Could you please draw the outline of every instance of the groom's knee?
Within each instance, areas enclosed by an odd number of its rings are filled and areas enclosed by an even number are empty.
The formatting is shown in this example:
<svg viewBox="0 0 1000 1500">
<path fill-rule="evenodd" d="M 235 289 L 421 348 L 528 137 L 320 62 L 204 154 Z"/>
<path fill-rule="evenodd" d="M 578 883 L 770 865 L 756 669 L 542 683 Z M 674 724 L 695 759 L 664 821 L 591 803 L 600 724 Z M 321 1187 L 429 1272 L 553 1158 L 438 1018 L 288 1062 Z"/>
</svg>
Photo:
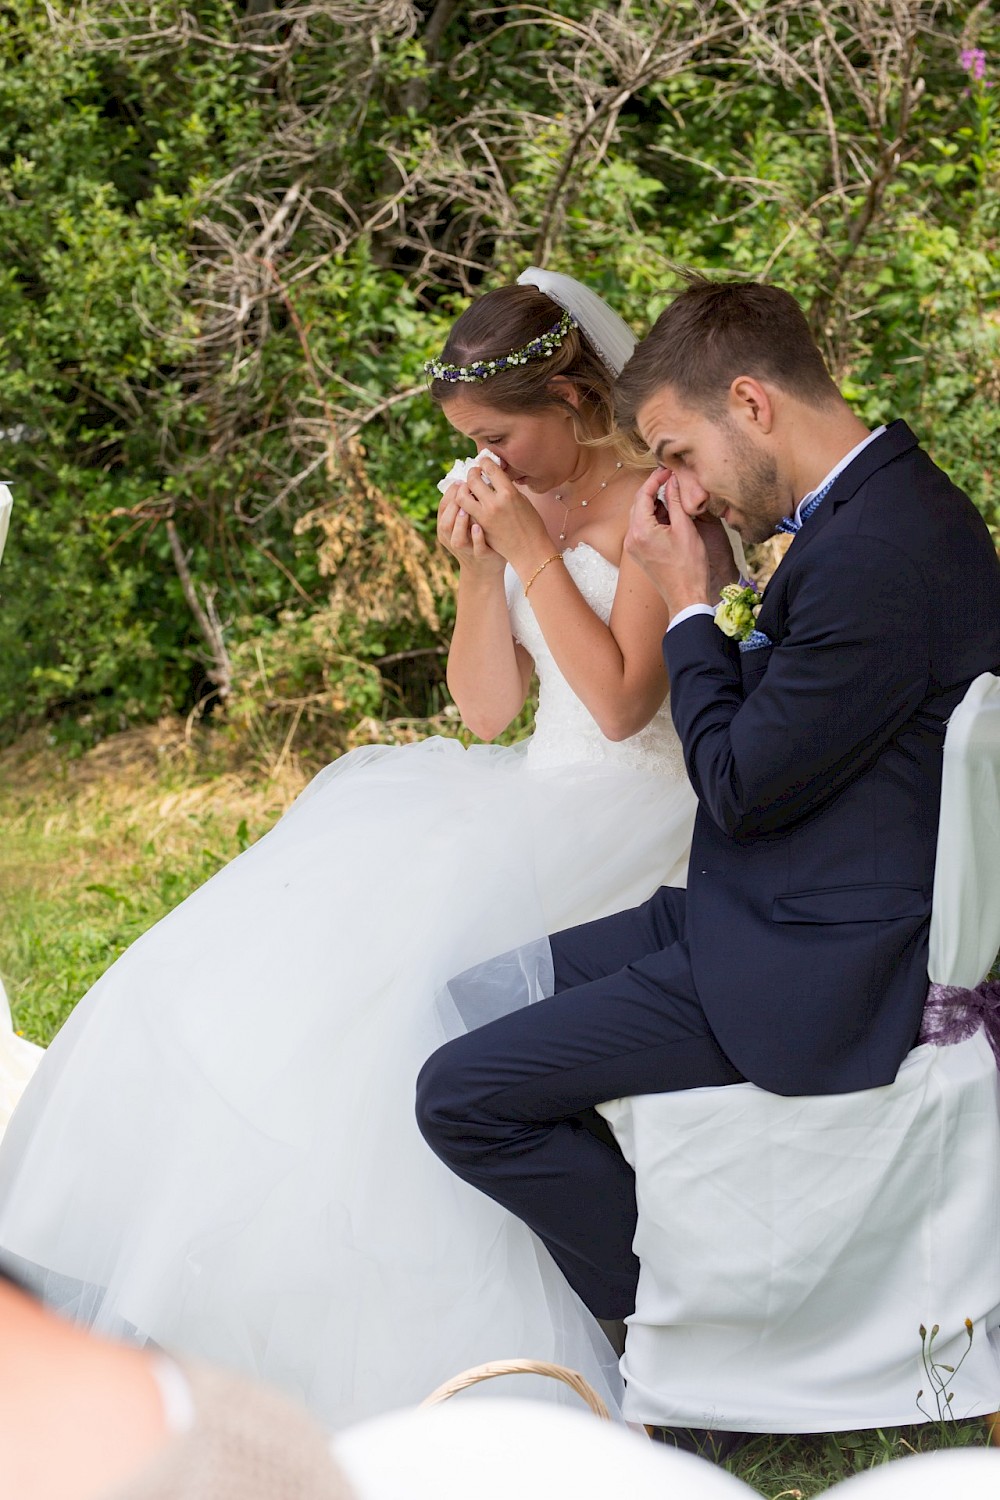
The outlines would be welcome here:
<svg viewBox="0 0 1000 1500">
<path fill-rule="evenodd" d="M 421 1134 L 434 1152 L 445 1161 L 453 1159 L 464 1141 L 467 1146 L 470 1135 L 470 1096 L 463 1059 L 464 1047 L 467 1038 L 462 1037 L 447 1043 L 430 1056 L 421 1069 L 416 1084 L 416 1118 Z"/>
</svg>

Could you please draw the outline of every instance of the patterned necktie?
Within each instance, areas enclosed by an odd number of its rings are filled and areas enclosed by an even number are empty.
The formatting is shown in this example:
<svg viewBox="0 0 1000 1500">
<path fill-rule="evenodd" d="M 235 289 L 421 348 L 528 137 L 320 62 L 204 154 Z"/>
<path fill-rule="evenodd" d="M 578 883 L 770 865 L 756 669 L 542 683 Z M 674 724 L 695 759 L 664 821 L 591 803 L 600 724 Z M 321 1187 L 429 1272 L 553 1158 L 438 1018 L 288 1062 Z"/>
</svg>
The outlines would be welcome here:
<svg viewBox="0 0 1000 1500">
<path fill-rule="evenodd" d="M 775 534 L 788 533 L 796 534 L 805 522 L 813 515 L 826 496 L 835 480 L 831 478 L 802 505 L 798 520 L 794 516 L 779 522 L 775 528 Z M 740 652 L 748 652 L 773 644 L 769 636 L 755 628 L 747 638 L 739 642 Z"/>
<path fill-rule="evenodd" d="M 779 521 L 775 528 L 775 534 L 788 533 L 797 533 L 816 511 L 826 496 L 835 480 L 831 478 L 802 505 L 798 519 L 794 516 Z"/>
</svg>

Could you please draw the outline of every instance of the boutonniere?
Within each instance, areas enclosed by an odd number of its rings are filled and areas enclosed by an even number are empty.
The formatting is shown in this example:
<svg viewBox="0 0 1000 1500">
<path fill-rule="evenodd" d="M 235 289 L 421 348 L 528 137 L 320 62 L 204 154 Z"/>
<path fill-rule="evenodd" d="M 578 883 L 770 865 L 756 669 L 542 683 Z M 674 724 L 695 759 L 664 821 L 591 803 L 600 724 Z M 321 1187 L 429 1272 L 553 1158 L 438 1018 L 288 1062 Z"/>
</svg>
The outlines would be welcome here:
<svg viewBox="0 0 1000 1500">
<path fill-rule="evenodd" d="M 721 590 L 721 602 L 715 612 L 715 623 L 725 634 L 739 642 L 747 640 L 755 629 L 756 619 L 761 603 L 761 597 L 756 587 L 752 582 L 741 580 L 739 583 L 727 585 Z"/>
</svg>

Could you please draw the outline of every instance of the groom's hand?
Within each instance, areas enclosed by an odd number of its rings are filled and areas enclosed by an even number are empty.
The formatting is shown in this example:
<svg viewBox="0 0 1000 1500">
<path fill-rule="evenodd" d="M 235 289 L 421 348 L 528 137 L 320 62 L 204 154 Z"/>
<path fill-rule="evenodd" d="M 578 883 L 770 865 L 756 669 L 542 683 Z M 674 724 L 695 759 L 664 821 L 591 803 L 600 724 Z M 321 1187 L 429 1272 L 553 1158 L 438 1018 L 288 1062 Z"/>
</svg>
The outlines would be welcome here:
<svg viewBox="0 0 1000 1500">
<path fill-rule="evenodd" d="M 706 534 L 705 523 L 688 515 L 682 506 L 677 479 L 672 471 L 660 468 L 653 472 L 636 495 L 625 540 L 625 548 L 647 575 L 667 605 L 671 618 L 691 604 L 716 604 L 719 594 L 712 591 L 715 554 L 718 549 L 718 534 L 726 541 L 720 522 L 708 517 L 712 529 Z M 657 491 L 664 485 L 664 502 L 657 502 Z"/>
</svg>

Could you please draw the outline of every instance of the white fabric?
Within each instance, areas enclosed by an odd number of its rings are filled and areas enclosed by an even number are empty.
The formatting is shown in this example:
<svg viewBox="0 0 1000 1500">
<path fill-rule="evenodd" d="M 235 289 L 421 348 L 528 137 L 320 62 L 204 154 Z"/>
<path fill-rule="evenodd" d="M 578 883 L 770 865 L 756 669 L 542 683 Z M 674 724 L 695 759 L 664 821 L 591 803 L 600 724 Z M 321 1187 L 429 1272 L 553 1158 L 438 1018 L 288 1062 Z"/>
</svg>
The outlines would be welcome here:
<svg viewBox="0 0 1000 1500">
<path fill-rule="evenodd" d="M 388 1414 L 340 1433 L 331 1446 L 334 1457 L 349 1479 L 356 1500 L 609 1500 L 620 1495 L 632 1500 L 757 1500 L 757 1491 L 723 1469 L 694 1456 L 609 1426 L 583 1412 L 557 1410 L 513 1399 L 492 1402 L 487 1408 L 465 1391 L 443 1406 Z M 1000 1461 L 995 1449 L 940 1449 L 885 1463 L 853 1475 L 823 1493 L 836 1500 L 995 1500 Z"/>
<path fill-rule="evenodd" d="M 804 495 L 795 508 L 794 517 L 798 524 L 802 525 L 802 511 L 812 498 L 821 491 L 831 486 L 835 478 L 852 463 L 861 452 L 885 432 L 886 428 L 884 424 L 871 432 L 840 459 L 818 484 Z"/>
<path fill-rule="evenodd" d="M 751 1500 L 753 1492 L 728 1473 L 690 1454 L 678 1452 L 594 1418 L 574 1396 L 579 1410 L 559 1409 L 506 1396 L 485 1403 L 476 1397 L 488 1388 L 479 1385 L 436 1407 L 390 1413 L 338 1434 L 330 1448 L 358 1500 L 609 1500 L 620 1495 L 632 1500 Z M 522 1376 L 490 1381 L 491 1386 L 519 1390 Z"/>
<path fill-rule="evenodd" d="M 1 561 L 8 533 L 10 517 L 13 502 L 11 493 L 7 484 L 0 484 L 0 559 Z"/>
<path fill-rule="evenodd" d="M 593 290 L 565 274 L 529 267 L 517 277 L 518 285 L 533 285 L 553 301 L 574 316 L 579 326 L 604 363 L 615 376 L 619 375 L 635 348 L 638 341 L 630 328 Z"/>
<path fill-rule="evenodd" d="M 166 1429 L 171 1435 L 178 1436 L 190 1431 L 194 1425 L 196 1417 L 195 1399 L 187 1375 L 173 1359 L 161 1355 L 154 1358 L 150 1368 L 159 1390 Z"/>
<path fill-rule="evenodd" d="M 443 1406 L 388 1414 L 341 1433 L 331 1446 L 334 1458 L 349 1479 L 356 1500 L 605 1500 L 619 1495 L 638 1500 L 756 1500 L 757 1491 L 724 1470 L 691 1455 L 620 1431 L 583 1413 L 555 1410 L 508 1398 L 485 1407 L 463 1393 Z M 1000 1458 L 994 1449 L 940 1449 L 885 1463 L 851 1476 L 823 1493 L 837 1500 L 995 1500 Z"/>
<path fill-rule="evenodd" d="M 934 1352 L 938 1364 L 957 1366 L 968 1345 L 964 1319 L 973 1322 L 972 1346 L 955 1376 L 944 1375 L 957 1418 L 1000 1407 L 1000 1107 L 996 1064 L 983 1032 L 955 1046 L 914 1048 L 890 1087 L 815 1098 L 780 1098 L 749 1084 L 617 1100 L 600 1107 L 637 1173 L 639 1286 L 622 1365 L 627 1384 L 625 1414 L 631 1421 L 752 1431 L 829 1431 L 936 1419 L 938 1408 L 921 1358 L 920 1326 L 941 1325 Z M 943 983 L 975 983 L 987 967 L 977 922 L 983 920 L 991 959 L 998 945 L 995 895 L 1000 867 L 998 828 L 998 682 L 989 676 L 974 683 L 947 727 L 941 833 L 950 897 L 957 881 L 962 899 L 934 902 L 931 928 L 936 978 Z"/>
<path fill-rule="evenodd" d="M 13 1027 L 8 1001 L 2 983 L 0 983 L 0 1133 L 1 1137 L 14 1108 L 43 1054 L 43 1049 L 17 1035 Z"/>
<path fill-rule="evenodd" d="M 668 631 L 676 627 L 688 619 L 700 615 L 709 615 L 714 616 L 718 607 L 705 603 L 690 605 L 679 611 L 669 622 Z"/>
<path fill-rule="evenodd" d="M 995 1500 L 1000 1461 L 996 1449 L 942 1448 L 887 1463 L 860 1472 L 832 1487 L 835 1500 L 942 1500 L 960 1497 L 964 1500 Z"/>
<path fill-rule="evenodd" d="M 681 788 L 679 795 L 692 817 L 696 801 L 687 781 L 682 750 L 665 705 L 646 728 L 623 742 L 607 741 L 590 714 L 557 669 L 516 573 L 509 566 L 505 574 L 508 605 L 517 638 L 526 646 L 546 684 L 546 692 L 540 700 L 535 718 L 535 734 L 527 754 L 536 770 L 596 762 L 642 769 L 664 777 L 670 785 Z M 603 622 L 609 622 L 618 571 L 603 555 L 584 543 L 562 553 L 565 564 Z M 687 850 L 678 861 L 676 847 L 670 855 L 671 883 L 685 883 Z M 587 819 L 599 815 L 599 809 L 587 808 Z"/>
<path fill-rule="evenodd" d="M 944 750 L 941 811 L 933 894 L 928 966 L 931 982 L 973 988 L 985 977 L 1000 948 L 1000 677 L 983 673 L 971 686 L 949 721 Z"/>
<path fill-rule="evenodd" d="M 738 570 L 740 578 L 744 579 L 748 577 L 749 568 L 742 540 L 738 533 L 724 521 L 723 526 L 730 543 Z"/>
<path fill-rule="evenodd" d="M 436 486 L 443 495 L 452 484 L 464 482 L 473 468 L 479 465 L 481 459 L 487 458 L 500 467 L 501 461 L 490 449 L 482 449 L 473 458 L 459 459 L 455 460 L 448 472 Z"/>
<path fill-rule="evenodd" d="M 608 742 L 556 671 L 522 590 L 510 583 L 514 628 L 536 659 L 541 691 L 537 732 L 528 747 L 466 749 L 452 740 L 356 750 L 323 770 L 275 828 L 138 941 L 82 1000 L 50 1048 L 0 1148 L 0 1247 L 52 1271 L 43 1286 L 50 1299 L 107 1332 L 133 1325 L 168 1349 L 243 1369 L 300 1396 L 332 1427 L 419 1399 L 458 1370 L 493 1358 L 531 1356 L 577 1367 L 613 1405 L 621 1393 L 611 1348 L 528 1230 L 441 1165 L 420 1137 L 413 1118 L 414 1080 L 424 1059 L 462 1028 L 445 983 L 466 968 L 558 928 L 644 900 L 686 857 L 695 806 L 665 705 L 652 726 L 625 744 Z M 601 555 L 583 545 L 566 553 L 566 565 L 597 614 L 609 618 L 618 572 Z M 531 1395 L 577 1400 L 556 1382 L 537 1380 Z"/>
<path fill-rule="evenodd" d="M 625 1349 L 626 1416 L 633 1421 L 751 1431 L 810 1432 L 921 1422 L 918 1391 L 931 1417 L 938 1413 L 921 1360 L 920 1326 L 941 1325 L 935 1353 L 940 1362 L 956 1366 L 967 1345 L 965 1318 L 974 1323 L 972 1351 L 951 1384 L 956 1416 L 995 1410 L 1000 1400 L 1000 1362 L 989 1334 L 1000 1321 L 1000 1158 L 996 1063 L 982 1033 L 954 1047 L 920 1046 L 908 1056 L 893 1086 L 853 1094 L 790 1100 L 748 1085 L 623 1100 L 602 1108 L 637 1175 L 639 1286 Z"/>
</svg>

